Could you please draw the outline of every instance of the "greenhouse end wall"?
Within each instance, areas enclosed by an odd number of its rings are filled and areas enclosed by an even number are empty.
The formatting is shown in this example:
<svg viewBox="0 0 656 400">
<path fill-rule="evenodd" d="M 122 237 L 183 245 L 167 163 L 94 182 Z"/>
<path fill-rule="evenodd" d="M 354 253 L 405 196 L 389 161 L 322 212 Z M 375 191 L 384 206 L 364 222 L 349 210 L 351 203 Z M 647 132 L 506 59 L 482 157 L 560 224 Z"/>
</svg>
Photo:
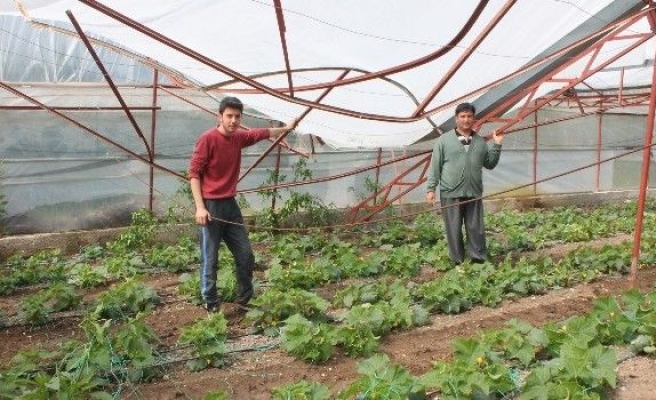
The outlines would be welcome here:
<svg viewBox="0 0 656 400">
<path fill-rule="evenodd" d="M 44 111 L 0 111 L 0 118 L 5 122 L 0 129 L 0 157 L 2 161 L 2 193 L 7 202 L 6 215 L 2 221 L 5 233 L 12 234 L 65 231 L 104 228 L 129 224 L 131 212 L 149 206 L 149 166 Z M 500 193 L 504 196 L 519 196 L 637 189 L 642 161 L 642 151 L 638 151 L 644 144 L 645 115 L 609 114 L 603 116 L 602 151 L 597 151 L 597 115 L 541 126 L 537 135 L 537 154 L 534 150 L 536 134 L 533 128 L 516 131 L 506 137 L 501 161 L 494 171 L 485 171 L 485 195 Z M 355 204 L 368 195 L 367 183 L 376 180 L 383 186 L 415 162 L 411 159 L 350 176 L 348 171 L 376 165 L 379 154 L 377 149 L 338 151 L 320 148 L 306 163 L 314 179 L 342 175 L 339 179 L 281 190 L 283 203 L 291 191 L 311 193 L 332 207 L 343 208 Z M 157 111 L 156 162 L 174 171 L 185 171 L 195 141 L 199 134 L 215 124 L 215 117 L 208 113 L 168 106 L 172 99 L 161 99 L 162 110 Z M 71 116 L 139 154 L 145 154 L 145 146 L 121 112 L 71 112 Z M 178 177 L 156 170 L 154 176 L 154 208 L 160 214 L 171 208 L 190 219 L 193 213 L 191 201 L 179 193 L 186 183 Z M 275 164 L 274 151 L 238 185 L 240 189 L 248 191 L 245 198 L 250 206 L 245 212 L 252 213 L 271 205 L 269 200 L 251 191 L 267 181 Z M 293 169 L 299 155 L 282 151 L 279 174 L 288 182 L 293 180 Z M 385 149 L 382 153 L 383 161 L 431 148 L 432 142 L 403 149 Z M 254 163 L 269 143 L 264 142 L 247 150 L 242 161 L 242 173 Z M 424 188 L 420 186 L 395 203 L 400 205 L 424 202 Z M 150 131 L 151 112 L 134 113 L 143 131 Z M 308 135 L 290 137 L 290 142 L 299 149 L 309 151 Z M 542 110 L 538 116 L 541 121 L 555 120 L 564 113 L 558 110 Z M 130 90 L 132 103 L 147 103 L 147 93 Z M 572 173 L 567 173 L 628 152 L 635 151 L 618 159 Z M 420 179 L 419 171 L 415 171 L 404 179 L 410 181 Z M 656 183 L 655 165 L 652 161 L 650 183 Z M 391 190 L 393 195 L 407 189 L 399 185 Z M 535 175 L 539 183 L 532 185 Z"/>
</svg>

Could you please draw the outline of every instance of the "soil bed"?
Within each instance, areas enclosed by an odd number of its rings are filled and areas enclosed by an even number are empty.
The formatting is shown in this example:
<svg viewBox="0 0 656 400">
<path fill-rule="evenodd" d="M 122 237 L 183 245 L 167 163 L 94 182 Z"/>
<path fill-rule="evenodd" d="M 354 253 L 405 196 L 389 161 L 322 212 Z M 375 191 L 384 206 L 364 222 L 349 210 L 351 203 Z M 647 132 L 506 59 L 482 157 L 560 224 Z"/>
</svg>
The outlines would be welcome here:
<svg viewBox="0 0 656 400">
<path fill-rule="evenodd" d="M 314 365 L 299 361 L 277 347 L 271 345 L 277 341 L 261 336 L 249 334 L 249 326 L 243 326 L 240 315 L 230 315 L 230 346 L 235 349 L 259 349 L 250 351 L 238 351 L 231 354 L 229 367 L 193 372 L 188 371 L 183 363 L 170 364 L 164 379 L 125 389 L 122 393 L 122 399 L 200 399 L 210 391 L 225 390 L 231 399 L 270 399 L 272 388 L 303 380 L 322 383 L 330 387 L 332 393 L 345 388 L 358 377 L 357 360 L 338 353 L 324 364 Z M 393 362 L 404 366 L 414 375 L 423 374 L 430 369 L 432 361 L 449 359 L 452 355 L 451 344 L 452 339 L 475 335 L 483 329 L 501 328 L 510 319 L 519 319 L 539 326 L 551 321 L 557 321 L 589 311 L 594 298 L 618 295 L 627 289 L 627 276 L 617 276 L 548 293 L 544 295 L 506 300 L 497 308 L 476 307 L 466 313 L 455 315 L 434 314 L 430 325 L 405 331 L 394 332 L 383 339 L 379 350 L 389 355 Z M 163 302 L 146 320 L 168 349 L 173 349 L 183 327 L 206 315 L 202 308 L 184 301 L 176 292 L 177 276 L 173 274 L 158 274 L 147 277 L 144 282 L 156 289 Z M 65 340 L 80 339 L 83 335 L 78 326 L 80 317 L 60 318 L 47 325 L 39 327 L 18 325 L 2 328 L 0 332 L 0 365 L 5 366 L 18 350 L 33 347 L 49 350 Z M 653 399 L 656 379 L 656 360 L 644 357 L 635 357 L 621 363 L 618 368 L 618 385 L 613 398 L 619 400 Z M 639 272 L 639 290 L 652 291 L 656 282 L 656 269 L 650 268 Z M 0 298 L 0 305 L 6 313 L 17 310 L 17 304 L 25 293 Z M 569 244 L 549 249 L 549 254 L 555 257 L 571 249 Z M 617 237 L 596 241 L 596 244 L 615 243 L 621 239 Z M 434 271 L 423 271 L 427 279 L 433 278 Z"/>
</svg>

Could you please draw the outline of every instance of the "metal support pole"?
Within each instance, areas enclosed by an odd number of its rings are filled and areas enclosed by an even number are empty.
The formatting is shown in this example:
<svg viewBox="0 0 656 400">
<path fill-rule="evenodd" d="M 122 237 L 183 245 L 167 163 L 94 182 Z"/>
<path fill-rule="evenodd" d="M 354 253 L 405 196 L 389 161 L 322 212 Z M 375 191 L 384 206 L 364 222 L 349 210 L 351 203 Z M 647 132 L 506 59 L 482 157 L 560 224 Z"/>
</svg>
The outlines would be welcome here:
<svg viewBox="0 0 656 400">
<path fill-rule="evenodd" d="M 158 164 L 154 163 L 150 160 L 130 149 L 112 140 L 87 126 L 52 108 L 40 102 L 34 98 L 18 90 L 4 82 L 0 80 L 0 88 L 1 88 L 35 105 L 40 108 L 53 114 L 90 134 L 100 140 L 120 150 L 131 157 L 147 164 L 151 164 L 160 171 L 163 171 L 180 178 L 185 178 L 183 175 L 173 170 Z"/>
<path fill-rule="evenodd" d="M 637 273 L 640 255 L 640 248 L 647 190 L 649 179 L 649 170 L 651 158 L 651 147 L 653 139 L 654 121 L 656 105 L 656 63 L 653 67 L 651 90 L 645 139 L 645 146 L 643 150 L 643 158 L 636 219 L 636 225 L 634 233 L 633 249 L 631 263 L 631 267 L 629 279 L 629 285 L 631 288 L 635 287 L 637 279 Z"/>
<path fill-rule="evenodd" d="M 534 134 L 533 157 L 533 196 L 537 195 L 537 173 L 538 151 L 538 131 L 539 127 L 538 120 L 538 109 L 536 109 L 534 113 L 534 121 L 535 125 L 534 130 Z"/>
<path fill-rule="evenodd" d="M 155 107 L 157 106 L 158 90 L 158 70 L 154 68 L 153 76 L 153 80 L 152 103 L 153 109 L 151 113 L 151 126 L 150 145 L 150 149 L 152 156 L 152 161 L 155 162 L 155 142 L 156 122 L 157 118 L 156 111 Z M 153 212 L 154 194 L 154 169 L 153 164 L 150 164 L 149 169 L 149 211 Z"/>
<path fill-rule="evenodd" d="M 618 91 L 618 103 L 621 107 L 622 105 L 623 101 L 623 97 L 624 77 L 625 69 L 623 66 L 621 69 L 620 75 L 620 79 Z"/>
<path fill-rule="evenodd" d="M 273 190 L 273 193 L 271 207 L 272 215 L 275 215 L 276 203 L 276 198 L 278 193 L 278 189 L 277 185 L 279 184 L 280 171 L 281 155 L 281 149 L 280 145 L 277 148 L 277 153 L 275 165 L 275 173 L 274 182 L 275 186 Z"/>
<path fill-rule="evenodd" d="M 595 182 L 595 191 L 598 192 L 600 191 L 600 184 L 601 164 L 602 140 L 603 117 L 603 113 L 599 112 L 598 115 L 598 121 L 597 144 L 597 160 Z M 603 108 L 603 99 L 600 104 L 600 108 Z"/>
<path fill-rule="evenodd" d="M 377 165 L 375 177 L 375 191 L 378 191 L 379 184 L 380 178 L 380 166 L 382 159 L 382 148 L 380 147 L 378 148 L 377 157 Z M 373 205 L 375 206 L 377 202 L 377 196 L 373 198 Z"/>
<path fill-rule="evenodd" d="M 70 10 L 67 10 L 66 13 L 73 26 L 74 26 L 80 38 L 84 43 L 95 62 L 121 106 L 124 110 L 128 118 L 138 135 L 142 140 L 146 148 L 150 162 L 153 163 L 153 156 L 149 145 L 138 124 L 121 95 L 104 65 L 95 51 L 91 43 L 74 16 Z"/>
</svg>

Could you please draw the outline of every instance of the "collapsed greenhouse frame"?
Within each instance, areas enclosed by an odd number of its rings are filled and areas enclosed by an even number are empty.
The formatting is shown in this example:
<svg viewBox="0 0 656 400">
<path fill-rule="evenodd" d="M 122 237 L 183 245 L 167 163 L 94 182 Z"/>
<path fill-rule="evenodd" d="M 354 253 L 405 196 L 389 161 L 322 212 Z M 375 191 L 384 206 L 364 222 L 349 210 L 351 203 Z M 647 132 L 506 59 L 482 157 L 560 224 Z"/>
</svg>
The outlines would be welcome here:
<svg viewBox="0 0 656 400">
<path fill-rule="evenodd" d="M 500 79 L 450 102 L 444 108 L 473 97 L 479 110 L 476 129 L 484 131 L 483 127 L 494 126 L 510 134 L 520 130 L 533 129 L 535 137 L 532 168 L 533 182 L 528 184 L 536 194 L 538 179 L 539 127 L 547 124 L 537 120 L 537 113 L 542 107 L 567 104 L 579 109 L 580 113 L 569 118 L 598 115 L 597 163 L 583 168 L 595 168 L 597 190 L 599 186 L 600 164 L 606 161 L 601 158 L 603 114 L 607 110 L 648 104 L 645 140 L 642 148 L 643 156 L 630 281 L 635 282 L 642 226 L 649 176 L 654 115 L 656 104 L 656 67 L 653 72 L 651 86 L 640 90 L 624 88 L 623 81 L 624 68 L 618 71 L 620 85 L 614 90 L 598 90 L 590 86 L 585 93 L 578 87 L 587 85 L 585 80 L 651 39 L 656 31 L 656 14 L 653 1 L 646 1 L 639 7 L 637 1 L 626 6 L 626 11 L 601 30 L 592 31 Z M 285 12 L 280 0 L 274 0 L 275 12 L 286 69 L 277 73 L 287 76 L 289 84 L 287 88 L 272 88 L 259 83 L 256 78 L 243 75 L 95 1 L 79 0 L 84 4 L 210 67 L 222 72 L 251 87 L 247 89 L 223 89 L 221 85 L 195 88 L 214 93 L 263 93 L 308 107 L 299 120 L 315 109 L 367 119 L 395 122 L 418 120 L 429 115 L 437 109 L 426 110 L 427 106 L 458 69 L 494 29 L 496 25 L 514 5 L 516 1 L 507 1 L 467 50 L 461 55 L 425 98 L 416 101 L 417 107 L 411 115 L 403 118 L 362 113 L 322 104 L 322 99 L 336 87 L 378 78 L 413 68 L 418 64 L 410 63 L 378 72 L 359 71 L 361 76 L 346 78 L 352 70 L 343 70 L 335 81 L 303 86 L 294 85 L 291 76 L 294 71 L 287 55 Z M 125 102 L 111 77 L 95 53 L 94 45 L 103 44 L 88 37 L 69 10 L 68 17 L 101 71 L 121 107 L 107 107 L 104 111 L 123 111 L 144 144 L 146 156 L 121 145 L 106 135 L 80 123 L 65 113 L 72 108 L 46 105 L 8 82 L 0 81 L 0 87 L 34 106 L 0 106 L 4 110 L 45 110 L 148 165 L 150 170 L 148 208 L 153 208 L 155 169 L 184 179 L 183 175 L 157 163 L 155 155 L 156 143 L 156 115 L 159 110 L 158 97 L 161 91 L 209 114 L 215 113 L 176 93 L 176 89 L 185 89 L 195 86 L 154 60 L 140 60 L 153 67 L 153 84 L 146 89 L 152 90 L 152 105 L 145 108 L 131 107 Z M 361 223 L 367 221 L 424 183 L 430 160 L 430 151 L 419 151 L 414 154 L 382 160 L 382 148 L 378 148 L 377 163 L 349 172 L 380 171 L 381 167 L 400 163 L 402 169 L 386 184 L 380 184 L 376 173 L 377 190 L 349 209 L 348 213 L 350 223 Z M 311 155 L 286 144 L 283 136 L 271 143 L 241 177 L 240 181 L 276 149 L 276 174 L 279 167 L 282 148 L 304 158 Z M 346 173 L 307 181 L 282 184 L 242 190 L 242 193 L 291 187 L 341 179 Z M 136 110 L 151 111 L 152 123 L 148 138 L 130 113 Z M 296 92 L 322 89 L 324 93 L 312 101 L 293 97 Z M 580 61 L 586 65 L 578 75 L 565 78 L 558 75 Z M 631 32 L 631 26 L 646 19 L 652 30 L 648 33 Z M 431 139 L 452 125 L 450 121 L 438 126 L 429 120 L 435 130 L 423 140 Z M 501 84 L 512 86 L 511 96 L 491 97 Z M 561 85 L 546 95 L 537 96 L 538 90 L 544 84 Z M 159 74 L 170 76 L 177 85 L 166 86 L 159 83 Z M 519 128 L 512 128 L 532 117 L 534 122 Z M 618 49 L 605 50 L 605 46 L 620 44 Z M 599 63 L 598 57 L 603 51 L 608 57 Z M 477 7 L 472 19 L 481 11 Z M 439 57 L 437 52 L 426 58 Z M 404 161 L 411 161 L 411 166 L 405 166 Z M 85 106 L 78 106 L 74 110 L 83 110 Z M 472 26 L 469 22 L 462 30 Z"/>
</svg>

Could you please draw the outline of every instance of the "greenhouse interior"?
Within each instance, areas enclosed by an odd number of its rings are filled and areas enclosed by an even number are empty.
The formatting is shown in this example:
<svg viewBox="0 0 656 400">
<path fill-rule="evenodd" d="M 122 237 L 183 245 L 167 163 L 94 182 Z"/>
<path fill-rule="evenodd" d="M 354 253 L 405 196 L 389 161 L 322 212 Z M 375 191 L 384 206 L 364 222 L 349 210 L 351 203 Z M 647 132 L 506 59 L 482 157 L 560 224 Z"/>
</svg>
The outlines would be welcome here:
<svg viewBox="0 0 656 400">
<path fill-rule="evenodd" d="M 303 234 L 342 232 L 367 244 L 383 233 L 388 222 L 415 227 L 426 217 L 443 246 L 421 266 L 446 258 L 439 204 L 427 201 L 427 185 L 434 146 L 440 137 L 456 128 L 455 107 L 466 102 L 476 107 L 474 130 L 490 144 L 496 131 L 504 137 L 499 163 L 493 170 L 483 169 L 485 216 L 500 224 L 511 208 L 534 214 L 522 218 L 537 220 L 570 205 L 578 208 L 563 227 L 553 222 L 553 230 L 594 240 L 606 236 L 576 231 L 575 224 L 596 212 L 585 207 L 628 207 L 607 218 L 609 226 L 620 220 L 626 222 L 626 250 L 618 262 L 622 285 L 647 285 L 653 274 L 637 270 L 652 261 L 650 228 L 656 220 L 653 201 L 656 176 L 653 133 L 656 108 L 656 3 L 652 0 L 507 0 L 409 1 L 207 0 L 0 0 L 0 255 L 9 270 L 30 261 L 15 261 L 54 246 L 45 235 L 58 235 L 64 253 L 111 252 L 110 237 L 122 238 L 144 211 L 162 225 L 170 243 L 192 231 L 192 247 L 197 245 L 194 204 L 188 177 L 191 156 L 200 134 L 216 126 L 220 100 L 237 96 L 245 106 L 241 122 L 243 129 L 284 127 L 289 121 L 298 121 L 293 131 L 243 149 L 236 197 L 251 236 L 291 233 L 298 246 L 304 246 Z M 554 399 L 566 397 L 519 397 L 522 379 L 512 376 L 513 386 L 482 397 L 448 392 L 446 386 L 422 392 L 423 397 L 365 396 L 354 385 L 352 371 L 325 382 L 338 397 L 285 397 L 265 378 L 233 387 L 232 397 L 209 397 L 194 379 L 177 375 L 161 390 L 129 375 L 108 378 L 105 370 L 102 383 L 89 386 L 112 393 L 109 398 L 341 398 L 409 398 Z M 502 252 L 515 240 L 536 251 L 569 240 L 552 237 L 519 239 L 518 222 L 506 233 L 487 222 L 488 233 L 505 237 L 489 245 L 498 264 L 524 261 L 524 253 Z M 0 328 L 5 314 L 23 320 L 14 303 L 0 296 Z M 259 244 L 267 249 L 257 263 L 280 263 L 268 236 Z M 654 324 L 638 338 L 649 343 L 640 348 L 646 353 L 656 351 Z M 22 278 L 11 281 L 5 273 L 0 294 L 20 292 Z M 0 370 L 0 398 L 9 398 L 33 387 L 5 388 Z M 292 380 L 327 372 L 320 366 L 314 373 L 302 366 Z M 583 399 L 646 399 L 653 394 L 653 382 L 645 397 L 571 397 Z M 615 386 L 606 380 L 589 390 L 600 393 Z M 271 268 L 260 290 L 276 285 Z M 396 242 L 379 242 L 376 250 L 393 251 Z M 430 310 L 451 314 L 452 307 L 432 304 Z M 196 266 L 203 261 L 194 256 L 186 264 Z M 652 355 L 645 370 L 656 370 Z"/>
<path fill-rule="evenodd" d="M 360 214 L 356 219 L 370 218 L 388 205 L 424 202 L 425 171 L 434 138 L 453 127 L 454 106 L 467 100 L 477 107 L 478 126 L 483 136 L 500 127 L 508 133 L 502 162 L 493 173 L 486 172 L 486 196 L 541 195 L 582 192 L 639 190 L 648 114 L 654 55 L 649 15 L 642 1 L 592 1 L 578 7 L 552 2 L 545 12 L 568 17 L 550 20 L 548 29 L 541 30 L 540 40 L 514 32 L 534 29 L 546 18 L 531 11 L 529 5 L 470 2 L 439 20 L 397 6 L 379 18 L 367 18 L 361 32 L 345 28 L 367 7 L 335 5 L 333 25 L 307 17 L 313 9 L 289 13 L 283 21 L 268 16 L 271 6 L 256 3 L 230 4 L 228 18 L 258 21 L 256 32 L 232 37 L 221 31 L 222 41 L 214 43 L 202 40 L 219 27 L 202 27 L 203 35 L 190 28 L 199 12 L 225 12 L 222 2 L 189 4 L 173 1 L 134 8 L 130 2 L 113 2 L 111 11 L 98 2 L 33 2 L 8 3 L 2 10 L 2 136 L 2 192 L 5 202 L 3 230 L 15 234 L 91 229 L 125 224 L 131 211 L 145 207 L 162 212 L 172 207 L 194 212 L 179 194 L 196 137 L 215 122 L 219 100 L 227 94 L 238 96 L 249 107 L 245 127 L 273 126 L 300 116 L 298 128 L 274 149 L 262 143 L 245 151 L 239 188 L 253 211 L 272 204 L 257 193 L 259 187 L 275 185 L 274 176 L 294 181 L 293 167 L 301 158 L 312 175 L 292 190 L 313 195 L 326 205 Z M 389 36 L 405 13 L 418 19 L 411 38 Z M 436 38 L 433 26 L 444 27 Z M 271 34 L 281 36 L 272 44 Z"/>
</svg>

